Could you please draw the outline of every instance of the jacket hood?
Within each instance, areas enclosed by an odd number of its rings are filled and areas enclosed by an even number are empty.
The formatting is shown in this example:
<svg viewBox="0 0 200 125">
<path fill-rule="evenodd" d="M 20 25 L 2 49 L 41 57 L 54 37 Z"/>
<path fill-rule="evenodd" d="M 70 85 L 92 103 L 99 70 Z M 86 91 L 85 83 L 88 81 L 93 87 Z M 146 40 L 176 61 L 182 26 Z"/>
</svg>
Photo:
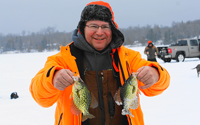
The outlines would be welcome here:
<svg viewBox="0 0 200 125">
<path fill-rule="evenodd" d="M 89 45 L 88 41 L 87 43 L 83 36 L 79 33 L 77 29 L 76 28 L 73 32 L 72 37 L 73 42 L 74 40 L 74 45 L 80 49 L 84 51 L 91 52 L 96 51 L 90 46 L 92 45 Z"/>
</svg>

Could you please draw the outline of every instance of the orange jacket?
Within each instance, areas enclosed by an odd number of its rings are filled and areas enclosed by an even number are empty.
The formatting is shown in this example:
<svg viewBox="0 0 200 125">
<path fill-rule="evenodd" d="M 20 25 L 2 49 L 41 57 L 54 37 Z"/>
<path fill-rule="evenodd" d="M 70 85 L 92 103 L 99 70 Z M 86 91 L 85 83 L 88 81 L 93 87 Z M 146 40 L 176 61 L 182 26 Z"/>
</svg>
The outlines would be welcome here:
<svg viewBox="0 0 200 125">
<path fill-rule="evenodd" d="M 55 55 L 48 57 L 47 61 L 45 64 L 44 68 L 40 70 L 32 80 L 31 82 L 30 89 L 32 96 L 36 102 L 40 105 L 44 107 L 49 107 L 53 105 L 55 103 L 57 103 L 55 114 L 55 125 L 57 125 L 60 121 L 60 125 L 81 125 L 81 115 L 77 116 L 72 114 L 70 111 L 71 101 L 69 98 L 72 91 L 72 86 L 67 87 L 64 91 L 61 91 L 55 88 L 52 83 L 55 69 L 56 70 L 65 69 L 70 69 L 76 75 L 80 75 L 75 61 L 75 57 L 71 55 L 70 50 L 70 44 L 64 47 L 61 47 L 61 51 Z M 147 61 L 144 59 L 142 59 L 140 53 L 136 51 L 126 48 L 122 45 L 118 50 L 119 57 L 124 74 L 125 78 L 127 79 L 129 75 L 128 74 L 127 67 L 130 67 L 131 72 L 137 72 L 138 69 L 143 66 L 153 66 L 157 68 L 160 75 L 160 79 L 154 85 L 147 89 L 141 90 L 146 96 L 154 96 L 162 93 L 169 86 L 170 78 L 169 74 L 168 74 L 167 70 L 162 67 L 156 62 L 151 62 Z M 127 115 L 129 122 L 130 125 L 144 125 L 143 114 L 140 106 L 135 110 L 130 109 L 131 113 L 135 116 L 133 117 Z M 119 69 L 120 77 L 122 86 L 124 82 L 122 76 L 122 72 L 120 68 Z M 140 86 L 144 84 L 139 81 L 138 82 L 139 87 Z"/>
</svg>

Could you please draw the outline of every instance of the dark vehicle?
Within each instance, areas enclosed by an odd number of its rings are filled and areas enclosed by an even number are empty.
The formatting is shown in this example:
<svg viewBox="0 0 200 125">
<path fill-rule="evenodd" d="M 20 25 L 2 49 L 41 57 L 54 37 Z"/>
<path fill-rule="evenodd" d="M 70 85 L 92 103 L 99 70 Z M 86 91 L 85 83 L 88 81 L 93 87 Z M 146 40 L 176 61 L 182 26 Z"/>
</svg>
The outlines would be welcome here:
<svg viewBox="0 0 200 125">
<path fill-rule="evenodd" d="M 168 49 L 169 46 L 159 46 L 158 48 L 157 46 L 158 52 L 157 57 L 161 59 L 165 62 L 171 62 L 171 57 L 172 57 L 169 52 L 171 51 L 169 50 Z"/>
</svg>

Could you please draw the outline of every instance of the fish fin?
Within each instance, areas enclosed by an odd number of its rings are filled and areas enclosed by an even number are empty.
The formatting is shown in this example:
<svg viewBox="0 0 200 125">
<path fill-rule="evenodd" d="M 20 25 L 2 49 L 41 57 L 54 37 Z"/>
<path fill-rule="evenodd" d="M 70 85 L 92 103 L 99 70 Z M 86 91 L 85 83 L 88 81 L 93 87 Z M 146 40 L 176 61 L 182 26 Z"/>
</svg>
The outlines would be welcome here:
<svg viewBox="0 0 200 125">
<path fill-rule="evenodd" d="M 78 74 L 75 78 L 75 81 L 79 81 L 84 83 L 84 82 Z"/>
<path fill-rule="evenodd" d="M 69 97 L 69 99 L 72 99 L 73 97 L 73 93 L 71 93 Z"/>
<path fill-rule="evenodd" d="M 137 90 L 137 94 L 138 96 L 141 95 L 141 92 L 138 88 Z"/>
<path fill-rule="evenodd" d="M 124 115 L 132 115 L 130 116 L 134 117 L 132 113 L 128 110 L 124 109 L 123 108 L 121 114 Z"/>
<path fill-rule="evenodd" d="M 72 99 L 71 104 L 71 109 L 70 109 L 72 114 L 76 115 L 80 115 L 78 114 L 82 113 L 76 106 L 73 101 Z"/>
<path fill-rule="evenodd" d="M 114 97 L 114 99 L 117 105 L 122 105 L 122 101 L 120 96 L 120 92 L 121 88 L 119 88 L 115 94 Z"/>
<path fill-rule="evenodd" d="M 134 86 L 132 86 L 132 94 L 134 94 L 136 90 L 136 87 Z"/>
<path fill-rule="evenodd" d="M 138 97 L 136 95 L 133 101 L 130 106 L 131 109 L 137 109 L 139 105 Z"/>
<path fill-rule="evenodd" d="M 90 119 L 95 118 L 95 116 L 89 113 L 85 115 L 83 114 L 82 118 L 82 122 L 88 119 L 89 118 Z"/>
<path fill-rule="evenodd" d="M 132 72 L 133 77 L 137 77 L 138 73 L 139 72 Z"/>
<path fill-rule="evenodd" d="M 98 105 L 98 103 L 94 95 L 93 94 L 92 92 L 91 94 L 91 99 L 92 97 L 90 108 L 94 108 L 93 109 L 97 107 Z"/>
<path fill-rule="evenodd" d="M 72 78 L 74 81 L 78 81 L 79 77 L 79 75 L 75 76 L 72 76 Z"/>
</svg>

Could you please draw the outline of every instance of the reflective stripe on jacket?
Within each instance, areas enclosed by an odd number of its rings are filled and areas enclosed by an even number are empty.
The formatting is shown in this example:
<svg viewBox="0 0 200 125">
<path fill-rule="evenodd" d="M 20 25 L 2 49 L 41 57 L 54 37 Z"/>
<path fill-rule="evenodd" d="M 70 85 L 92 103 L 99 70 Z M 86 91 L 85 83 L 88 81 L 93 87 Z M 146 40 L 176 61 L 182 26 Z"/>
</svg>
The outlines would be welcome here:
<svg viewBox="0 0 200 125">
<path fill-rule="evenodd" d="M 31 82 L 30 89 L 32 96 L 37 103 L 43 107 L 49 107 L 56 103 L 57 103 L 55 114 L 55 125 L 81 125 L 81 115 L 77 116 L 72 114 L 70 111 L 71 101 L 73 101 L 69 98 L 72 91 L 72 85 L 68 87 L 63 91 L 61 91 L 55 88 L 52 83 L 55 70 L 65 69 L 69 69 L 76 75 L 80 75 L 76 62 L 76 58 L 71 55 L 70 46 L 73 42 L 62 48 L 60 52 L 52 56 L 48 57 L 44 67 L 38 72 Z M 169 85 L 170 77 L 167 71 L 156 62 L 150 62 L 142 59 L 140 53 L 136 51 L 121 46 L 121 47 L 117 49 L 119 57 L 119 64 L 118 64 L 121 83 L 123 85 L 124 81 L 123 78 L 127 79 L 129 75 L 129 72 L 137 72 L 138 69 L 143 66 L 150 66 L 155 67 L 158 71 L 160 75 L 160 79 L 154 85 L 147 89 L 141 90 L 146 96 L 154 96 L 162 93 Z M 143 114 L 140 106 L 135 110 L 129 109 L 134 116 L 132 117 L 127 115 L 130 125 L 144 125 Z M 139 86 L 143 85 L 143 83 L 138 81 Z"/>
</svg>

